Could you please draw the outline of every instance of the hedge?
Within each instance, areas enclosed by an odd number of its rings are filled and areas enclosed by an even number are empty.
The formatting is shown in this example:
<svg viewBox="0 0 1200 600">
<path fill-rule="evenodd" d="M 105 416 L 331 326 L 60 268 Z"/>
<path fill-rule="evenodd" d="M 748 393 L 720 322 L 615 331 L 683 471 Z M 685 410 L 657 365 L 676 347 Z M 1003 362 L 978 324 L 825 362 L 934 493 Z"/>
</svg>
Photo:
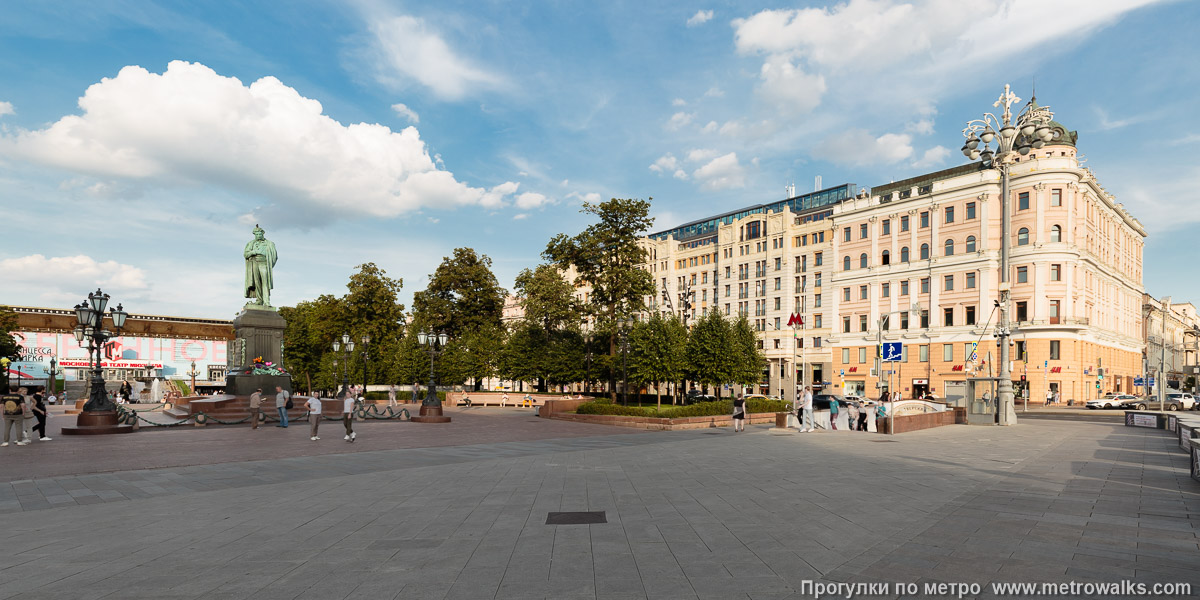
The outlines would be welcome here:
<svg viewBox="0 0 1200 600">
<path fill-rule="evenodd" d="M 649 407 L 623 406 L 607 400 L 598 400 L 579 405 L 575 414 L 588 414 L 668 418 L 679 418 L 727 415 L 732 414 L 733 408 L 732 400 L 725 400 L 697 403 L 685 406 L 675 406 L 664 408 L 661 412 Z M 788 403 L 777 400 L 750 399 L 747 404 L 747 411 L 751 413 L 763 413 L 786 412 Z"/>
</svg>

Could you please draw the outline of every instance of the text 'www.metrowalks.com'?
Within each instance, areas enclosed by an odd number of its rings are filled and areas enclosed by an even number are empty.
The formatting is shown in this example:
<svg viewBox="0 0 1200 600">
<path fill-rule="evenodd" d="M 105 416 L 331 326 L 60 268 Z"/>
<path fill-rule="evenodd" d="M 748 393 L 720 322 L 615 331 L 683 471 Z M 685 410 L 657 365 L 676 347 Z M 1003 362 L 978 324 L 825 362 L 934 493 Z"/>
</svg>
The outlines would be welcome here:
<svg viewBox="0 0 1200 600">
<path fill-rule="evenodd" d="M 1097 582 L 1068 582 L 1046 583 L 994 582 L 988 584 L 927 582 L 922 584 L 910 583 L 854 583 L 820 582 L 803 580 L 799 590 L 800 595 L 816 598 L 868 598 L 873 596 L 904 597 L 918 597 L 973 598 L 985 593 L 997 596 L 1055 596 L 1070 597 L 1139 596 L 1155 597 L 1191 596 L 1192 588 L 1190 583 L 1146 583 L 1127 581 L 1101 583 Z"/>
</svg>

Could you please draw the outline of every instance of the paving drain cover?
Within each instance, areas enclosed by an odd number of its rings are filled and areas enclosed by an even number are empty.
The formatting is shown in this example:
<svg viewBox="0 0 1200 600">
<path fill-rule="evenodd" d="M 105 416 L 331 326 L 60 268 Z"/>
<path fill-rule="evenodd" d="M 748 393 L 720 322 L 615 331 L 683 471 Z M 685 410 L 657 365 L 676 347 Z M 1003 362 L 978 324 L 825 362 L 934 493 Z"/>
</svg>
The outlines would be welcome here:
<svg viewBox="0 0 1200 600">
<path fill-rule="evenodd" d="M 591 512 L 549 512 L 547 519 L 546 524 L 561 525 L 592 524 L 607 523 L 605 511 L 595 511 Z"/>
</svg>

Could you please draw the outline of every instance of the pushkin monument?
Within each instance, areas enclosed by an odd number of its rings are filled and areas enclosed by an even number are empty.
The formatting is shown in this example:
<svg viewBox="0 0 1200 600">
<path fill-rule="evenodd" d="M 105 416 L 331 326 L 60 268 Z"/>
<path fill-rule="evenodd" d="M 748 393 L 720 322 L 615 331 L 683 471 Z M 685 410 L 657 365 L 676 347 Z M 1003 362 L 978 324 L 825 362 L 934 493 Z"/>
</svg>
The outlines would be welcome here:
<svg viewBox="0 0 1200 600">
<path fill-rule="evenodd" d="M 286 322 L 270 303 L 270 293 L 274 286 L 274 268 L 278 260 L 278 254 L 274 243 L 266 239 L 264 230 L 256 225 L 253 231 L 254 238 L 245 245 L 243 253 L 244 265 L 244 297 L 250 299 L 233 321 L 235 339 L 230 342 L 227 352 L 226 394 L 241 396 L 250 394 L 260 387 L 265 393 L 272 394 L 276 385 L 291 392 L 291 377 L 282 369 L 283 337 Z"/>
</svg>

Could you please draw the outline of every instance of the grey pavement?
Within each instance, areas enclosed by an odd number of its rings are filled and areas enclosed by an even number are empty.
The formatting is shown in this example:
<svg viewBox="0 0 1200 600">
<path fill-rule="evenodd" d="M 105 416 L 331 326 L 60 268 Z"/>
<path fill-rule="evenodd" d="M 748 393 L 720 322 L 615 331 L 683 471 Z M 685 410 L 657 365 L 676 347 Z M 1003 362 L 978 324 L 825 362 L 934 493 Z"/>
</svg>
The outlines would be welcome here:
<svg viewBox="0 0 1200 600">
<path fill-rule="evenodd" d="M 762 426 L 737 435 L 726 429 L 643 433 L 385 450 L 13 481 L 0 500 L 6 524 L 0 531 L 0 598 L 799 598 L 807 583 L 966 582 L 986 586 L 992 582 L 1099 582 L 1188 583 L 1200 591 L 1200 485 L 1188 478 L 1188 459 L 1163 432 L 1102 423 L 1029 421 L 1012 428 L 945 427 L 897 436 L 844 433 L 772 435 Z M 547 512 L 606 511 L 607 524 L 545 525 Z"/>
</svg>

